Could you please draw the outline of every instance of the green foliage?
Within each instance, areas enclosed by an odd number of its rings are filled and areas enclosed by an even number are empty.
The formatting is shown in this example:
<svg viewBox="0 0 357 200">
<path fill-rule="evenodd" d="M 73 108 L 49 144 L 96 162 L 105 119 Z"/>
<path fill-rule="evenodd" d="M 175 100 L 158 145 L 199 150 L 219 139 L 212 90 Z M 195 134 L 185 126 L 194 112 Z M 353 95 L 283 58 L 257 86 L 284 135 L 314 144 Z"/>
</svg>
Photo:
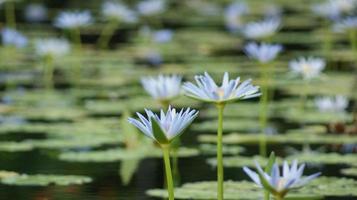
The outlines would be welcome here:
<svg viewBox="0 0 357 200">
<path fill-rule="evenodd" d="M 34 175 L 20 174 L 16 174 L 18 175 L 13 175 L 3 178 L 0 179 L 0 183 L 8 185 L 19 186 L 39 186 L 58 185 L 62 186 L 75 185 L 79 185 L 91 182 L 92 180 L 91 178 L 86 176 L 64 175 L 44 175 L 40 174 Z"/>
</svg>

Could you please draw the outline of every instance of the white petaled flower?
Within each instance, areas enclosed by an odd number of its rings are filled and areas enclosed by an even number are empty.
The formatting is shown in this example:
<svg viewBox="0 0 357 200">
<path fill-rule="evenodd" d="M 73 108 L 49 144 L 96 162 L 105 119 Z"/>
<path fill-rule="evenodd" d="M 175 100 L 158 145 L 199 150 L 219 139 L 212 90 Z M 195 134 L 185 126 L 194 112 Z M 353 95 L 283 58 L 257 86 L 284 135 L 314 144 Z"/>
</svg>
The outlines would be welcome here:
<svg viewBox="0 0 357 200">
<path fill-rule="evenodd" d="M 172 76 L 164 75 L 160 75 L 156 77 L 143 77 L 141 80 L 142 85 L 147 93 L 148 93 L 155 99 L 161 101 L 167 101 L 172 99 L 180 95 L 181 89 L 181 85 L 182 77 L 178 75 L 170 75 Z"/>
<path fill-rule="evenodd" d="M 32 22 L 40 22 L 46 20 L 47 16 L 47 9 L 43 4 L 33 3 L 34 4 L 29 4 L 25 9 L 25 17 L 27 21 Z"/>
<path fill-rule="evenodd" d="M 277 56 L 282 50 L 282 46 L 280 45 L 276 45 L 261 43 L 260 45 L 252 42 L 252 43 L 247 44 L 244 49 L 244 50 L 248 57 L 257 60 L 262 63 L 266 63 L 271 61 L 275 59 Z"/>
<path fill-rule="evenodd" d="M 242 26 L 242 16 L 248 13 L 249 11 L 248 7 L 245 3 L 241 2 L 234 2 L 227 6 L 224 12 L 224 16 L 225 24 L 228 30 L 232 32 L 237 32 Z"/>
<path fill-rule="evenodd" d="M 158 43 L 166 43 L 171 41 L 173 36 L 173 31 L 168 29 L 161 29 L 163 30 L 156 31 L 153 35 L 153 40 Z"/>
<path fill-rule="evenodd" d="M 178 113 L 175 108 L 171 108 L 170 105 L 166 113 L 162 110 L 160 111 L 160 115 L 155 114 L 151 111 L 146 109 L 145 110 L 147 117 L 143 116 L 142 114 L 138 113 L 137 114 L 140 120 L 135 119 L 133 118 L 129 118 L 128 121 L 139 129 L 147 136 L 155 140 L 160 144 L 168 144 L 175 138 L 182 134 L 184 130 L 188 127 L 197 116 L 198 115 L 198 111 L 189 108 L 185 109 L 181 109 Z M 158 129 L 154 125 L 158 125 L 160 130 L 156 130 Z"/>
<path fill-rule="evenodd" d="M 122 21 L 126 23 L 133 23 L 137 22 L 138 19 L 136 13 L 128 8 L 127 6 L 121 3 L 113 1 L 106 1 L 108 2 L 104 2 L 102 6 L 102 13 L 104 17 L 109 19 L 112 20 Z"/>
<path fill-rule="evenodd" d="M 217 86 L 215 82 L 207 72 L 205 72 L 204 75 L 199 75 L 195 76 L 195 78 L 197 85 L 192 84 L 194 83 L 188 82 L 184 83 L 183 88 L 187 96 L 200 100 L 208 102 L 223 103 L 233 101 L 240 99 L 246 99 L 256 97 L 262 95 L 259 91 L 259 87 L 251 85 L 251 79 L 241 82 L 239 76 L 235 79 L 229 80 L 229 76 L 227 72 L 224 74 L 223 79 L 221 86 Z"/>
<path fill-rule="evenodd" d="M 346 97 L 342 96 L 337 96 L 335 97 L 322 97 L 316 98 L 314 102 L 319 111 L 324 112 L 344 112 L 348 105 L 348 100 Z"/>
<path fill-rule="evenodd" d="M 13 29 L 9 28 L 4 28 L 1 30 L 2 44 L 5 46 L 13 46 L 20 49 L 20 48 L 24 48 L 27 45 L 28 41 L 26 37 L 24 35 L 17 31 Z"/>
<path fill-rule="evenodd" d="M 137 5 L 137 9 L 140 14 L 145 16 L 158 14 L 164 11 L 166 7 L 165 1 L 163 0 L 141 0 Z"/>
<path fill-rule="evenodd" d="M 357 16 L 352 16 L 354 17 L 347 17 L 338 21 L 334 24 L 333 29 L 336 32 L 345 32 L 351 30 L 357 30 Z"/>
<path fill-rule="evenodd" d="M 67 11 L 65 12 L 61 12 L 57 17 L 54 24 L 56 27 L 64 29 L 72 29 L 79 28 L 87 26 L 91 24 L 93 20 L 91 15 L 89 11 Z"/>
<path fill-rule="evenodd" d="M 35 42 L 35 51 L 38 56 L 44 57 L 48 56 L 53 57 L 60 57 L 65 55 L 69 53 L 71 49 L 70 44 L 67 40 L 63 39 L 51 38 L 47 39 L 40 39 Z"/>
<path fill-rule="evenodd" d="M 296 60 L 290 61 L 289 66 L 292 72 L 292 73 L 300 75 L 305 79 L 311 79 L 316 77 L 319 76 L 323 69 L 324 69 L 326 64 L 324 60 L 320 58 L 309 57 L 307 58 L 302 57 L 297 59 Z"/>
<path fill-rule="evenodd" d="M 324 2 L 312 6 L 312 11 L 316 14 L 320 16 L 325 17 L 332 19 L 336 19 L 342 15 L 351 13 L 356 7 L 357 3 L 357 0 L 328 0 Z"/>
<path fill-rule="evenodd" d="M 277 164 L 274 164 L 270 174 L 264 172 L 260 165 L 256 162 L 257 173 L 253 171 L 247 167 L 243 167 L 244 172 L 260 187 L 263 187 L 268 190 L 274 195 L 285 196 L 289 190 L 299 188 L 307 184 L 312 180 L 319 176 L 321 174 L 320 172 L 304 177 L 302 177 L 305 166 L 305 164 L 298 165 L 297 160 L 294 160 L 290 167 L 285 160 L 283 164 L 282 171 L 281 173 Z M 269 185 L 265 185 L 262 181 L 263 181 Z"/>
<path fill-rule="evenodd" d="M 278 18 L 270 18 L 262 21 L 256 22 L 252 22 L 245 25 L 242 29 L 242 33 L 246 38 L 251 39 L 260 39 L 267 38 L 272 36 L 279 30 L 281 23 L 280 19 Z"/>
</svg>

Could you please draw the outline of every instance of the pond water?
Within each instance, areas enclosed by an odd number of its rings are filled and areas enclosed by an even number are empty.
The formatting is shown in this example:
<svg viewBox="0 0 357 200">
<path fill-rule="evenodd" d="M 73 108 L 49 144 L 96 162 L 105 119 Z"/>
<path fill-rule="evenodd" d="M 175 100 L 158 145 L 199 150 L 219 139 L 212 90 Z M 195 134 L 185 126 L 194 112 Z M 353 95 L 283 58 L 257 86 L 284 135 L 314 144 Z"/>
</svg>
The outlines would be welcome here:
<svg viewBox="0 0 357 200">
<path fill-rule="evenodd" d="M 165 103 L 153 99 L 142 87 L 141 77 L 162 74 L 180 74 L 183 82 L 194 81 L 194 76 L 207 70 L 218 83 L 226 71 L 233 78 L 240 76 L 243 81 L 251 77 L 254 85 L 259 85 L 264 97 L 231 102 L 225 107 L 223 136 L 225 180 L 232 184 L 251 180 L 242 170 L 243 166 L 254 166 L 253 159 L 265 164 L 268 160 L 262 155 L 263 145 L 267 144 L 266 155 L 273 151 L 277 156 L 277 162 L 296 159 L 307 164 L 304 174 L 322 173 L 310 190 L 298 189 L 297 194 L 313 193 L 327 200 L 342 200 L 357 199 L 357 55 L 357 23 L 339 33 L 333 31 L 333 27 L 349 17 L 356 18 L 357 6 L 346 2 L 346 6 L 339 7 L 339 17 L 332 20 L 312 10 L 313 6 L 339 6 L 330 1 L 287 0 L 211 1 L 198 1 L 151 0 L 159 4 L 140 9 L 140 4 L 149 0 L 123 1 L 124 8 L 110 3 L 115 18 L 120 13 L 121 20 L 117 21 L 105 17 L 102 1 L 88 0 L 84 3 L 79 1 L 0 1 L 1 24 L 0 71 L 0 200 L 16 199 L 51 200 L 93 199 L 154 200 L 163 193 L 151 190 L 165 188 L 164 164 L 158 147 L 127 122 L 128 117 L 135 117 L 136 112 L 143 113 L 145 108 L 158 112 Z M 181 137 L 181 147 L 178 152 L 178 173 L 174 175 L 180 200 L 187 193 L 192 194 L 194 199 L 207 193 L 196 185 L 190 186 L 196 190 L 185 190 L 186 184 L 204 181 L 216 181 L 216 150 L 217 112 L 216 107 L 181 95 L 169 103 L 176 107 L 191 107 L 200 111 L 199 116 Z M 246 45 L 252 42 L 278 44 L 282 46 L 281 52 L 268 64 L 262 64 L 247 55 Z M 250 22 L 261 22 L 265 20 L 279 24 L 273 34 L 263 38 L 251 38 L 259 29 L 244 35 L 244 29 Z M 65 20 L 59 22 L 58 17 L 62 11 L 90 11 L 82 15 L 83 24 L 72 29 Z M 238 195 L 250 199 L 257 188 L 249 186 Z M 5 30 L 15 30 L 19 33 L 10 32 L 15 39 L 6 44 Z M 292 69 L 290 61 L 297 61 L 301 69 Z M 323 70 L 315 72 L 312 66 L 322 64 Z M 38 39 L 54 38 L 52 45 Z M 152 15 L 139 12 L 158 12 Z M 308 57 L 316 58 L 311 64 Z M 208 197 L 212 191 L 206 188 Z M 160 2 L 166 4 L 160 9 Z M 263 53 L 270 54 L 272 50 Z"/>
</svg>

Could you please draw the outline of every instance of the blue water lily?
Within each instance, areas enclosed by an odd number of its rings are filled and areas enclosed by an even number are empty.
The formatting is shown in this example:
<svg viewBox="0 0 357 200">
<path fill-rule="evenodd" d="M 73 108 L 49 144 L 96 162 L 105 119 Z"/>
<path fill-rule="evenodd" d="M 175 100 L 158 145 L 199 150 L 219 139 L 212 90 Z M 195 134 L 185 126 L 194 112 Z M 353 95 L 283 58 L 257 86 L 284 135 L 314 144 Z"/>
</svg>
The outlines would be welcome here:
<svg viewBox="0 0 357 200">
<path fill-rule="evenodd" d="M 187 96 L 204 101 L 208 102 L 223 103 L 232 101 L 240 99 L 246 99 L 255 97 L 260 96 L 259 87 L 251 85 L 251 79 L 246 80 L 241 83 L 240 77 L 230 80 L 227 72 L 224 74 L 223 79 L 221 86 L 217 86 L 217 85 L 210 75 L 206 71 L 203 75 L 199 75 L 195 76 L 195 78 L 197 85 L 192 84 L 194 83 L 188 82 L 184 83 L 183 88 Z"/>
<path fill-rule="evenodd" d="M 244 50 L 248 57 L 249 57 L 258 61 L 262 63 L 266 63 L 271 61 L 275 59 L 277 56 L 282 50 L 282 46 L 277 44 L 269 44 L 263 43 L 259 44 L 255 43 L 252 42 L 252 43 L 247 44 L 244 49 Z"/>
<path fill-rule="evenodd" d="M 256 162 L 257 173 L 246 167 L 243 168 L 244 172 L 260 187 L 262 187 L 269 191 L 278 199 L 283 199 L 290 190 L 302 187 L 317 177 L 321 174 L 320 172 L 310 175 L 306 177 L 302 177 L 305 168 L 305 164 L 298 165 L 298 161 L 294 160 L 290 167 L 286 160 L 283 164 L 282 173 L 280 170 L 278 164 L 275 163 L 272 168 L 271 173 L 267 173 L 263 171 L 262 167 Z"/>
<path fill-rule="evenodd" d="M 189 108 L 185 109 L 181 109 L 180 111 L 176 111 L 176 109 L 169 106 L 169 107 L 166 113 L 162 110 L 160 111 L 160 115 L 155 114 L 150 110 L 145 109 L 147 117 L 143 116 L 141 113 L 136 113 L 140 120 L 135 119 L 133 118 L 129 118 L 129 122 L 134 125 L 139 129 L 147 136 L 158 142 L 160 144 L 168 144 L 175 138 L 182 134 L 183 132 L 191 123 L 198 115 L 198 111 Z"/>
</svg>

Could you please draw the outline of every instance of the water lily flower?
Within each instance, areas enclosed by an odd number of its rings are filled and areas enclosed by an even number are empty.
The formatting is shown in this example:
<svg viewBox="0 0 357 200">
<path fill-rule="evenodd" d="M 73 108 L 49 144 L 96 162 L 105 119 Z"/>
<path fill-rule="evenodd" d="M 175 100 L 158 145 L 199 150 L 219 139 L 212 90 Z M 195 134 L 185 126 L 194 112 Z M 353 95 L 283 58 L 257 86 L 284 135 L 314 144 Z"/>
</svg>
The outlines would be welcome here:
<svg viewBox="0 0 357 200">
<path fill-rule="evenodd" d="M 309 57 L 307 58 L 302 57 L 295 60 L 291 61 L 290 60 L 289 66 L 292 72 L 292 73 L 300 75 L 302 75 L 303 78 L 308 80 L 316 77 L 319 76 L 322 71 L 325 67 L 326 64 L 324 60 L 320 58 Z"/>
<path fill-rule="evenodd" d="M 161 102 L 168 102 L 179 95 L 180 95 L 182 77 L 178 75 L 173 75 L 169 76 L 160 74 L 162 75 L 160 75 L 156 77 L 145 77 L 141 78 L 141 82 L 146 92 L 150 94 L 153 98 Z"/>
<path fill-rule="evenodd" d="M 141 121 L 133 118 L 129 118 L 128 121 L 139 129 L 148 137 L 152 139 L 158 143 L 162 149 L 163 153 L 165 168 L 166 178 L 169 200 L 174 200 L 174 188 L 172 175 L 171 171 L 170 154 L 170 145 L 173 140 L 183 133 L 183 132 L 192 122 L 198 115 L 198 111 L 189 108 L 185 109 L 181 109 L 178 113 L 176 109 L 169 106 L 168 110 L 165 114 L 162 109 L 159 116 L 155 114 L 149 110 L 145 110 L 146 112 L 147 118 L 146 118 L 138 112 L 137 114 Z"/>
<path fill-rule="evenodd" d="M 321 174 L 320 172 L 310 175 L 306 177 L 302 177 L 305 166 L 305 164 L 298 165 L 298 161 L 294 160 L 289 168 L 287 161 L 284 161 L 283 166 L 282 173 L 280 173 L 279 166 L 275 163 L 273 166 L 270 174 L 264 172 L 260 165 L 256 162 L 257 173 L 246 167 L 243 168 L 244 172 L 260 187 L 264 188 L 269 191 L 274 195 L 277 200 L 282 200 L 290 190 L 302 187 L 307 184 L 312 180 L 319 176 Z"/>
<path fill-rule="evenodd" d="M 266 63 L 271 61 L 275 59 L 277 56 L 282 50 L 282 46 L 277 44 L 277 45 L 263 43 L 259 44 L 255 43 L 252 42 L 252 43 L 247 44 L 244 49 L 244 50 L 248 57 L 257 60 L 262 63 Z"/>
<path fill-rule="evenodd" d="M 56 27 L 64 29 L 74 29 L 81 28 L 87 26 L 91 24 L 93 20 L 91 15 L 89 11 L 67 11 L 65 12 L 61 12 L 57 17 L 54 24 Z"/>
<path fill-rule="evenodd" d="M 336 19 L 345 14 L 347 14 L 351 13 L 355 9 L 357 5 L 357 1 L 355 0 L 327 0 L 327 1 L 320 3 L 312 5 L 311 10 L 317 15 L 331 19 Z"/>
<path fill-rule="evenodd" d="M 349 16 L 351 17 L 347 17 L 336 22 L 333 27 L 333 30 L 337 32 L 347 32 L 351 30 L 357 30 L 357 16 L 352 16 L 354 17 Z"/>
<path fill-rule="evenodd" d="M 22 34 L 14 29 L 8 28 L 4 28 L 1 30 L 2 44 L 5 46 L 13 46 L 19 49 L 22 48 L 23 48 L 27 45 L 28 41 L 26 37 Z"/>
<path fill-rule="evenodd" d="M 316 98 L 314 102 L 319 111 L 324 112 L 330 112 L 339 113 L 344 112 L 348 105 L 348 100 L 345 96 L 337 95 L 339 96 L 331 97 L 322 97 Z"/>
<path fill-rule="evenodd" d="M 253 86 L 251 83 L 251 79 L 241 82 L 239 77 L 233 80 L 229 80 L 229 76 L 227 72 L 224 74 L 222 83 L 220 88 L 206 71 L 203 75 L 199 75 L 195 76 L 195 78 L 197 85 L 192 84 L 194 83 L 188 82 L 184 83 L 183 88 L 187 96 L 204 101 L 209 102 L 220 103 L 224 103 L 241 99 L 246 99 L 255 97 L 260 96 L 259 90 L 259 86 Z"/>
<path fill-rule="evenodd" d="M 189 108 L 185 109 L 181 109 L 179 112 L 175 109 L 170 106 L 165 114 L 163 110 L 160 111 L 160 115 L 155 114 L 151 111 L 146 109 L 145 110 L 147 117 L 144 117 L 142 114 L 138 113 L 137 114 L 141 121 L 133 118 L 129 118 L 129 122 L 135 126 L 139 129 L 148 137 L 163 145 L 168 144 L 174 139 L 183 133 L 183 132 L 192 122 L 198 115 L 198 111 Z M 158 125 L 159 129 L 156 129 Z"/>
<path fill-rule="evenodd" d="M 261 39 L 268 38 L 272 36 L 277 32 L 281 25 L 281 22 L 279 18 L 270 18 L 262 21 L 256 22 L 252 22 L 245 25 L 242 29 L 242 33 L 246 38 L 251 39 Z"/>
<path fill-rule="evenodd" d="M 149 65 L 155 67 L 159 66 L 163 63 L 163 59 L 161 54 L 159 52 L 155 51 L 152 51 L 148 52 L 145 56 L 144 54 L 144 58 L 148 63 Z"/>
<path fill-rule="evenodd" d="M 113 20 L 121 22 L 129 23 L 133 23 L 137 22 L 138 19 L 136 13 L 130 9 L 125 5 L 121 3 L 113 1 L 106 1 L 108 2 L 104 2 L 102 6 L 102 13 L 104 17 L 110 20 Z"/>
<path fill-rule="evenodd" d="M 53 57 L 51 58 L 59 57 L 63 56 L 69 53 L 71 49 L 70 44 L 67 40 L 63 39 L 53 38 L 50 38 L 46 39 L 40 39 L 35 42 L 35 50 L 36 54 L 42 57 Z"/>
<path fill-rule="evenodd" d="M 227 72 L 224 74 L 223 79 L 221 86 L 217 86 L 215 82 L 207 72 L 205 72 L 204 75 L 195 76 L 195 78 L 197 85 L 192 84 L 194 83 L 188 82 L 184 83 L 183 88 L 186 95 L 192 98 L 207 102 L 215 103 L 218 110 L 218 117 L 217 140 L 217 200 L 224 200 L 224 188 L 223 184 L 224 180 L 223 155 L 223 146 L 222 142 L 223 132 L 223 116 L 225 104 L 229 102 L 234 101 L 241 99 L 246 99 L 255 97 L 260 96 L 259 87 L 257 86 L 253 86 L 250 79 L 243 82 L 241 82 L 239 77 L 233 80 L 229 80 L 229 76 Z"/>
<path fill-rule="evenodd" d="M 37 3 L 33 3 L 26 6 L 25 11 L 25 19 L 30 22 L 39 22 L 43 21 L 47 19 L 47 12 L 48 12 L 46 7 L 42 4 Z"/>
<path fill-rule="evenodd" d="M 237 32 L 242 26 L 242 19 L 241 21 L 242 16 L 248 13 L 249 12 L 249 8 L 248 7 L 245 3 L 241 2 L 233 2 L 227 6 L 224 12 L 224 18 L 225 24 L 228 30 L 232 32 Z"/>
<path fill-rule="evenodd" d="M 168 29 L 161 29 L 163 30 L 156 31 L 153 35 L 153 41 L 154 41 L 158 43 L 166 43 L 171 41 L 173 36 L 173 31 Z"/>
<path fill-rule="evenodd" d="M 140 14 L 146 16 L 155 15 L 160 13 L 164 11 L 166 7 L 165 1 L 163 0 L 141 0 L 137 5 L 137 9 Z"/>
</svg>

